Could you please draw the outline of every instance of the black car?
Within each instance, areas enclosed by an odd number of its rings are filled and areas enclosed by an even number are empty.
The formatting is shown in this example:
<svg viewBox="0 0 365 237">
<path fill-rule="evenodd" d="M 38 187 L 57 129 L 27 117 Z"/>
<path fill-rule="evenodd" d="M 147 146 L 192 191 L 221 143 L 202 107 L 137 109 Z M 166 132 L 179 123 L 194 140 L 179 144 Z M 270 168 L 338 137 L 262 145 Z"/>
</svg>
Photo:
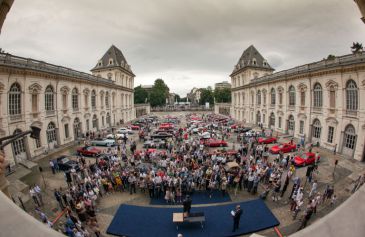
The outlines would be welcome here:
<svg viewBox="0 0 365 237">
<path fill-rule="evenodd" d="M 155 133 L 151 135 L 151 138 L 154 139 L 165 139 L 173 137 L 174 136 L 170 133 L 166 132 L 157 132 L 159 133 Z"/>
<path fill-rule="evenodd" d="M 71 160 L 66 156 L 61 156 L 55 159 L 55 160 L 58 165 L 59 169 L 59 170 L 66 171 L 71 170 L 73 168 L 77 171 L 81 170 L 77 162 L 73 160 Z"/>
</svg>

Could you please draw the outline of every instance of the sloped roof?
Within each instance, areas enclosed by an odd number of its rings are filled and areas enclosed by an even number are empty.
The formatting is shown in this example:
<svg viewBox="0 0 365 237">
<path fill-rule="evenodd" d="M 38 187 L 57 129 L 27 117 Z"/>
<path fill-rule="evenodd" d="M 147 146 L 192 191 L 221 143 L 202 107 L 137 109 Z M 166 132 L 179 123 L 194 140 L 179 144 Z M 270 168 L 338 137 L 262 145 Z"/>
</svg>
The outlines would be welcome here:
<svg viewBox="0 0 365 237">
<path fill-rule="evenodd" d="M 266 60 L 258 51 L 253 45 L 251 45 L 243 52 L 240 58 L 233 71 L 233 73 L 247 67 L 252 67 L 260 69 L 268 70 L 272 71 L 274 70 L 269 64 Z"/>
<path fill-rule="evenodd" d="M 108 69 L 112 67 L 121 67 L 126 70 L 130 72 L 132 72 L 130 66 L 127 61 L 120 49 L 119 50 L 116 46 L 112 45 L 98 62 L 96 65 L 91 71 L 103 69 Z M 110 63 L 111 61 L 112 59 L 112 63 Z"/>
</svg>

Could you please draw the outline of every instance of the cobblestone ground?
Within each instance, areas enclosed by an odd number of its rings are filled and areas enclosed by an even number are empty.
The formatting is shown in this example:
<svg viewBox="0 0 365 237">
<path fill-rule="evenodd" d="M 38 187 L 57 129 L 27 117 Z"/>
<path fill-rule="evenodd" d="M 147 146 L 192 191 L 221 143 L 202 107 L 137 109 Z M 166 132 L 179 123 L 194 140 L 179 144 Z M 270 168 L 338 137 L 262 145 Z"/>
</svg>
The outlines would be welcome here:
<svg viewBox="0 0 365 237">
<path fill-rule="evenodd" d="M 352 181 L 365 171 L 365 164 L 354 160 L 335 155 L 330 151 L 319 148 L 314 148 L 313 151 L 319 151 L 321 158 L 318 171 L 314 178 L 318 180 L 319 184 L 318 190 L 323 193 L 326 184 L 330 183 L 334 185 L 335 193 L 339 198 L 335 206 L 330 206 L 329 202 L 320 205 L 317 212 L 311 220 L 310 223 L 314 222 L 325 215 L 330 212 L 349 197 L 352 186 Z M 52 220 L 56 217 L 59 212 L 53 193 L 54 188 L 67 187 L 64 178 L 63 173 L 52 174 L 48 164 L 49 160 L 63 154 L 69 155 L 74 154 L 75 148 L 74 146 L 36 161 L 43 169 L 43 179 L 39 172 L 33 172 L 20 179 L 28 185 L 39 184 L 43 190 L 43 197 L 45 205 L 42 208 L 50 218 Z M 98 220 L 104 236 L 108 236 L 105 232 L 120 204 L 126 203 L 137 205 L 149 205 L 149 199 L 146 194 L 139 193 L 131 195 L 128 193 L 118 192 L 104 197 L 98 201 L 98 213 L 97 211 Z M 292 216 L 289 210 L 289 203 L 288 196 L 290 193 L 292 184 L 291 182 L 285 195 L 279 202 L 273 202 L 269 196 L 265 202 L 280 222 L 279 230 L 285 235 L 293 233 L 297 230 L 300 224 L 299 218 L 293 221 Z M 250 194 L 245 191 L 240 191 L 228 190 L 233 202 L 242 201 L 258 198 L 258 195 L 254 195 Z M 27 211 L 32 215 L 36 216 L 34 210 L 34 203 L 30 200 L 24 204 Z M 277 236 L 272 228 L 258 233 L 267 236 Z M 306 168 L 299 168 L 296 174 L 304 180 Z M 228 141 L 231 148 L 236 138 L 235 134 Z M 308 183 L 305 187 L 305 195 L 308 196 L 310 186 Z M 339 161 L 334 174 L 334 162 L 337 158 Z M 184 113 L 180 112 L 174 115 L 184 117 Z M 142 145 L 139 141 L 137 149 L 141 149 Z M 136 133 L 131 139 L 138 140 Z M 280 138 L 279 143 L 287 140 L 284 138 Z M 258 194 L 262 192 L 262 187 L 259 187 Z M 157 115 L 166 115 L 166 113 L 158 113 Z M 94 158 L 88 158 L 91 162 Z M 298 217 L 302 216 L 299 213 Z M 60 222 L 62 223 L 62 217 Z"/>
</svg>

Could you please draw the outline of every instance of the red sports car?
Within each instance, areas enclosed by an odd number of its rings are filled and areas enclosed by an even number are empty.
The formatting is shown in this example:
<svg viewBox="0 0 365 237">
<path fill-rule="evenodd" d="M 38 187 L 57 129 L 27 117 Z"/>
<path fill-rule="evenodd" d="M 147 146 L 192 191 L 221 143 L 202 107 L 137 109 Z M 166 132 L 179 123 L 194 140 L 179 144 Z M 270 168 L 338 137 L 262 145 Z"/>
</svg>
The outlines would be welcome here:
<svg viewBox="0 0 365 237">
<path fill-rule="evenodd" d="M 294 165 L 299 166 L 304 166 L 312 164 L 314 164 L 315 160 L 315 153 L 310 152 L 306 152 L 305 154 L 299 156 L 299 155 L 294 158 Z M 317 163 L 320 160 L 320 156 L 318 156 Z"/>
<path fill-rule="evenodd" d="M 77 149 L 77 153 L 80 155 L 89 156 L 99 156 L 101 154 L 101 150 L 97 148 L 90 146 L 83 146 L 85 147 L 80 147 Z"/>
<path fill-rule="evenodd" d="M 261 137 L 259 138 L 258 139 L 258 143 L 263 144 L 268 144 L 275 143 L 277 142 L 277 138 L 273 137 Z"/>
<path fill-rule="evenodd" d="M 222 140 L 215 139 L 209 138 L 211 139 L 206 139 L 204 142 L 205 145 L 211 147 L 227 147 L 228 145 L 226 141 Z"/>
<path fill-rule="evenodd" d="M 292 143 L 293 144 L 289 143 L 283 143 L 285 144 L 277 145 L 273 146 L 270 150 L 272 154 L 277 154 L 281 152 L 285 153 L 292 152 L 296 150 L 296 144 Z"/>
<path fill-rule="evenodd" d="M 132 125 L 130 126 L 131 130 L 139 130 L 140 128 L 141 127 L 136 125 Z"/>
</svg>

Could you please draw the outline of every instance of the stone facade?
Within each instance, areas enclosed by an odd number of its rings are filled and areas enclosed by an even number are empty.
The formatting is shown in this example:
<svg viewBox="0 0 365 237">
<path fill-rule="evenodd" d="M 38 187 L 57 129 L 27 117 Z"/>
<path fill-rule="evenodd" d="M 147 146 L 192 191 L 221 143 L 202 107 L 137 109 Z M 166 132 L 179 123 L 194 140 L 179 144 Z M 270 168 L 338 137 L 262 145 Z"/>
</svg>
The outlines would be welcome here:
<svg viewBox="0 0 365 237">
<path fill-rule="evenodd" d="M 133 91 L 134 75 L 130 68 L 124 69 L 117 66 L 112 68 L 93 70 L 98 76 L 89 74 L 35 60 L 23 58 L 7 54 L 0 54 L 0 137 L 11 135 L 19 131 L 26 131 L 33 125 L 41 128 L 41 140 L 35 140 L 28 137 L 21 139 L 6 147 L 5 152 L 9 163 L 13 165 L 24 159 L 29 159 L 55 147 L 69 143 L 80 137 L 88 131 L 97 131 L 129 121 L 135 118 L 135 112 L 133 98 Z M 104 78 L 105 74 L 110 77 Z"/>
<path fill-rule="evenodd" d="M 365 54 L 360 53 L 343 56 L 299 66 L 288 70 L 278 72 L 274 74 L 263 65 L 252 67 L 248 64 L 241 66 L 239 61 L 231 75 L 232 85 L 232 117 L 243 122 L 256 124 L 260 123 L 276 131 L 294 136 L 301 142 L 309 142 L 318 144 L 322 147 L 332 150 L 336 149 L 337 152 L 349 157 L 353 157 L 358 160 L 364 160 L 365 108 Z"/>
</svg>

